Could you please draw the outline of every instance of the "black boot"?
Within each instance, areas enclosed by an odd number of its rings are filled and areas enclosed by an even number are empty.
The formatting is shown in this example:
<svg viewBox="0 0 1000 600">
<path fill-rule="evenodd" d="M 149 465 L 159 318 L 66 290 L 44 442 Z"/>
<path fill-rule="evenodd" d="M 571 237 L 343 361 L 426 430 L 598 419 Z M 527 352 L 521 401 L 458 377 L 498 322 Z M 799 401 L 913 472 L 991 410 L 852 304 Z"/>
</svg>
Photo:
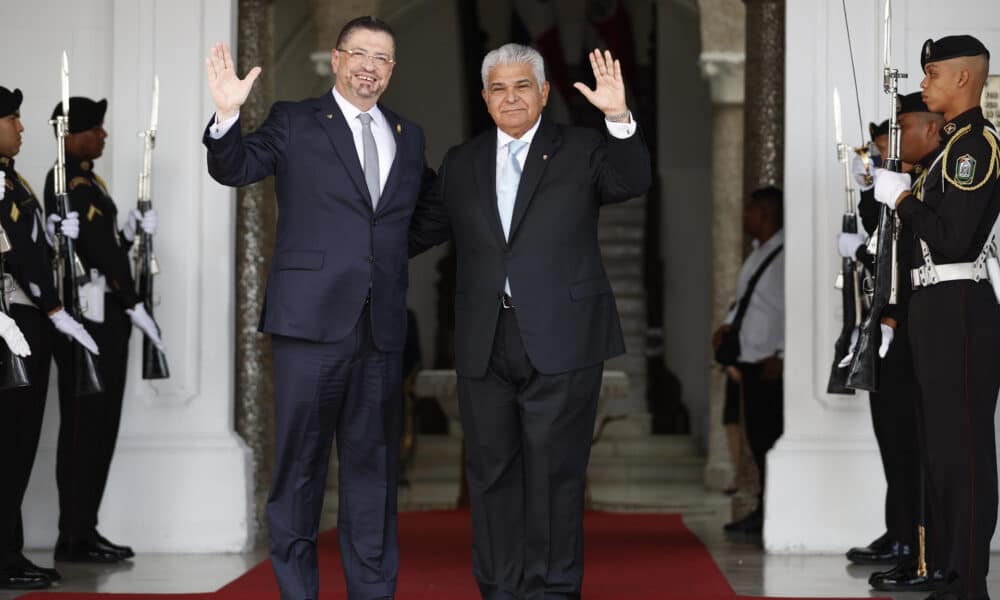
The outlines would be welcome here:
<svg viewBox="0 0 1000 600">
<path fill-rule="evenodd" d="M 916 563 L 908 559 L 889 571 L 873 573 L 869 579 L 869 583 L 872 589 L 883 591 L 929 591 L 936 590 L 944 584 L 944 576 L 940 570 L 928 570 L 927 575 L 919 575 Z"/>
<path fill-rule="evenodd" d="M 898 561 L 904 546 L 899 543 L 891 540 L 887 532 L 875 540 L 865 547 L 859 547 L 851 548 L 846 554 L 847 559 L 854 564 L 873 565 L 878 565 L 882 564 L 891 565 L 895 565 Z"/>
</svg>

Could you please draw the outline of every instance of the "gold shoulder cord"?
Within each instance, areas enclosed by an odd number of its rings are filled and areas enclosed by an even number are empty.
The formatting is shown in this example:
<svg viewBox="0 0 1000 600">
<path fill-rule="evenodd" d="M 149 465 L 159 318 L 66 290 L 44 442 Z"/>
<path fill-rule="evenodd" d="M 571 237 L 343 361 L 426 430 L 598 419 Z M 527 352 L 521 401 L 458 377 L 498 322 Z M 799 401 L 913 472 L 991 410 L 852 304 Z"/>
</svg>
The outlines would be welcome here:
<svg viewBox="0 0 1000 600">
<path fill-rule="evenodd" d="M 924 184 L 930 169 L 925 169 L 914 182 L 911 187 L 911 191 L 916 198 L 923 203 L 924 189 Z"/>
<path fill-rule="evenodd" d="M 985 172 L 986 174 L 981 182 L 972 186 L 963 185 L 955 181 L 948 173 L 949 161 L 949 153 L 953 144 L 960 138 L 967 134 L 971 131 L 972 125 L 970 124 L 957 132 L 948 143 L 943 151 L 942 164 L 942 174 L 944 179 L 958 189 L 964 191 L 974 191 L 979 189 L 991 180 L 991 175 L 993 175 L 993 179 L 1000 177 L 1000 159 L 998 159 L 998 153 L 1000 153 L 996 139 L 990 133 L 985 130 L 982 132 L 984 137 L 990 146 L 992 151 L 989 165 Z"/>
</svg>

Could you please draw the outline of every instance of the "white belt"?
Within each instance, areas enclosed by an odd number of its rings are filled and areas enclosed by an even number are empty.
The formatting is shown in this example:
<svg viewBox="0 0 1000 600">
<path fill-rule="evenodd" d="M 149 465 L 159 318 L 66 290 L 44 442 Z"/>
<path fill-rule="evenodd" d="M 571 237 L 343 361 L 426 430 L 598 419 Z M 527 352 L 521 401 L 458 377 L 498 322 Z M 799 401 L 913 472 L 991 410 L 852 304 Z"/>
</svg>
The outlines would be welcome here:
<svg viewBox="0 0 1000 600">
<path fill-rule="evenodd" d="M 937 284 L 942 282 L 964 280 L 980 281 L 988 279 L 988 272 L 985 264 L 980 261 L 967 263 L 957 263 L 926 265 L 911 270 L 911 281 L 914 289 Z"/>
</svg>

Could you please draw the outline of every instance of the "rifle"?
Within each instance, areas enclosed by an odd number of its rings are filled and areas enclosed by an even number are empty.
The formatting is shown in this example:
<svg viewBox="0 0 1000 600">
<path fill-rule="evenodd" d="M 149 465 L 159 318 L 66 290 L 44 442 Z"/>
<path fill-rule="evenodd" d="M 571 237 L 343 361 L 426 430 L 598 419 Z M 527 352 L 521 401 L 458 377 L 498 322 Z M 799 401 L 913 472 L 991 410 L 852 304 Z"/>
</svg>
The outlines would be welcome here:
<svg viewBox="0 0 1000 600">
<path fill-rule="evenodd" d="M 0 390 L 8 390 L 27 387 L 31 385 L 26 365 L 23 358 L 13 353 L 4 341 L 0 338 Z M 0 226 L 0 284 L 6 285 L 6 277 L 4 271 L 4 257 L 13 248 L 5 229 Z M 9 311 L 6 299 L 6 289 L 0 289 L 0 312 L 10 317 Z"/>
<path fill-rule="evenodd" d="M 141 298 L 148 314 L 153 318 L 154 294 L 154 277 L 160 272 L 154 252 L 152 236 L 139 227 L 133 242 L 133 251 L 134 269 L 137 295 Z M 143 166 L 139 175 L 137 208 L 143 215 L 152 208 L 151 195 L 151 170 L 152 152 L 155 145 L 158 117 L 159 80 L 154 76 L 152 108 L 149 128 L 139 135 L 144 138 Z M 154 345 L 148 337 L 143 336 L 143 350 L 142 379 L 163 379 L 169 377 L 169 369 L 165 353 Z"/>
<path fill-rule="evenodd" d="M 847 385 L 855 389 L 873 392 L 879 389 L 879 362 L 878 349 L 881 339 L 881 316 L 885 307 L 896 303 L 897 287 L 897 253 L 899 230 L 898 217 L 888 207 L 882 206 L 877 233 L 877 244 L 870 312 L 860 328 L 855 354 L 850 366 Z M 901 173 L 900 146 L 900 127 L 897 120 L 898 92 L 898 81 L 908 75 L 891 66 L 891 0 L 886 0 L 884 18 L 883 89 L 890 97 L 889 140 L 888 151 L 883 163 L 883 169 Z"/>
<path fill-rule="evenodd" d="M 82 321 L 83 312 L 81 308 L 78 286 L 89 281 L 89 277 L 77 255 L 75 247 L 75 240 L 61 234 L 57 229 L 57 241 L 55 255 L 56 282 L 65 309 L 69 315 L 78 321 Z M 62 98 L 62 115 L 56 117 L 51 123 L 56 128 L 57 148 L 57 160 L 54 170 L 54 189 L 56 197 L 57 212 L 64 219 L 71 210 L 66 181 L 66 165 L 65 142 L 69 127 L 69 73 L 67 56 L 63 51 L 61 74 Z M 78 397 L 102 393 L 104 389 L 97 367 L 96 357 L 75 340 L 71 340 L 74 384 L 74 395 Z"/>
<path fill-rule="evenodd" d="M 838 276 L 836 288 L 841 290 L 843 312 L 842 327 L 834 348 L 834 356 L 826 393 L 852 395 L 856 392 L 847 385 L 848 367 L 840 367 L 839 364 L 850 350 L 852 332 L 861 324 L 862 302 L 858 266 L 854 259 L 844 257 L 842 261 L 841 271 Z M 842 233 L 854 233 L 858 232 L 856 201 L 852 181 L 850 158 L 853 148 L 843 143 L 841 104 L 838 90 L 834 89 L 834 118 L 838 160 L 843 166 L 845 179 L 846 209 L 842 219 Z"/>
</svg>

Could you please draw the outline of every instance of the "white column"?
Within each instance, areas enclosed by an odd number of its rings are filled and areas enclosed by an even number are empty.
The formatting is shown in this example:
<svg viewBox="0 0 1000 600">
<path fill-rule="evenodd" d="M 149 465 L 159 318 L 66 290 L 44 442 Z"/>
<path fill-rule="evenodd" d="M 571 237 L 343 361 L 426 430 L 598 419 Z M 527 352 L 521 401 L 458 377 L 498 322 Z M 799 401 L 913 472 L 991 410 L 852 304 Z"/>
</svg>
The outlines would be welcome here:
<svg viewBox="0 0 1000 600">
<path fill-rule="evenodd" d="M 702 53 L 700 61 L 703 74 L 709 83 L 713 108 L 712 186 L 713 292 L 712 300 L 714 324 L 721 323 L 735 290 L 737 275 L 741 263 L 743 242 L 740 216 L 742 212 L 742 166 L 745 55 L 740 52 L 709 51 Z M 735 467 L 730 458 L 725 431 L 721 424 L 724 400 L 724 376 L 711 368 L 709 374 L 708 459 L 705 469 L 705 484 L 711 489 L 723 489 L 731 482 Z M 707 344 L 708 332 L 703 341 Z"/>
</svg>

